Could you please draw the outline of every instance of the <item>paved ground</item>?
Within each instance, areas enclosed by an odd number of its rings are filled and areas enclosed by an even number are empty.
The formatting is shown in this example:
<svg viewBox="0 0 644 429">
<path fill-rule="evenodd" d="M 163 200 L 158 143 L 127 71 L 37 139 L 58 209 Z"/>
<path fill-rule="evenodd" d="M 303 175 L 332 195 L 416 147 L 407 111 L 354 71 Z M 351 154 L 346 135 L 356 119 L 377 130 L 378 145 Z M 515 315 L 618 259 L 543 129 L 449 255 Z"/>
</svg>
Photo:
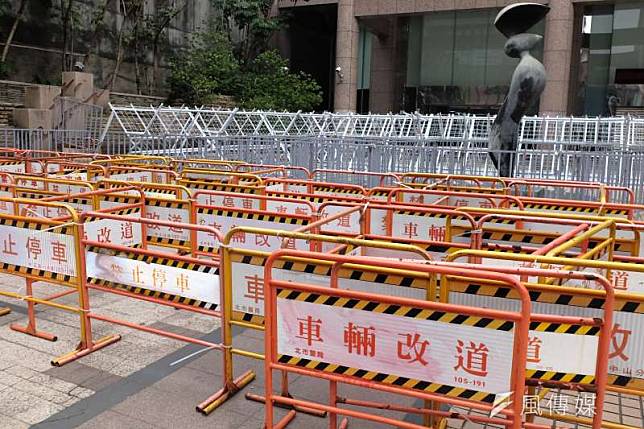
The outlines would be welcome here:
<svg viewBox="0 0 644 429">
<path fill-rule="evenodd" d="M 58 335 L 58 342 L 49 342 L 12 331 L 8 326 L 14 322 L 24 323 L 26 319 L 26 303 L 7 300 L 0 302 L 0 307 L 10 306 L 12 313 L 0 318 L 0 429 L 35 428 L 194 428 L 259 428 L 263 426 L 264 405 L 248 401 L 240 394 L 206 418 L 195 411 L 195 406 L 220 388 L 222 383 L 220 353 L 126 328 L 93 321 L 95 339 L 113 333 L 122 333 L 122 340 L 93 354 L 59 368 L 50 366 L 51 359 L 73 349 L 78 341 L 78 318 L 73 314 L 46 307 L 38 307 L 37 318 L 39 329 Z M 216 319 L 132 300 L 115 295 L 93 292 L 91 298 L 95 311 L 155 327 L 214 341 L 219 341 L 219 324 Z M 263 363 L 239 357 L 235 370 L 237 374 L 252 368 L 259 376 L 244 392 L 263 393 Z M 292 376 L 291 383 L 293 394 L 305 394 L 310 398 L 324 400 L 327 394 L 325 383 L 320 388 Z M 260 351 L 262 346 L 262 335 L 248 330 L 235 335 L 235 346 Z M 299 414 L 291 427 L 324 428 L 327 424 L 324 419 Z M 15 277 L 1 276 L 0 285 L 4 290 L 24 291 L 24 280 Z M 35 286 L 36 296 L 42 296 L 65 290 L 56 286 L 38 282 Z M 57 301 L 74 305 L 75 296 L 68 296 Z M 367 422 L 356 422 L 352 427 L 367 428 Z"/>
<path fill-rule="evenodd" d="M 14 429 L 31 427 L 39 429 L 98 428 L 138 429 L 157 428 L 262 428 L 264 405 L 247 401 L 241 393 L 206 418 L 194 411 L 197 404 L 220 388 L 222 383 L 220 353 L 122 327 L 98 322 L 93 323 L 95 338 L 114 333 L 122 333 L 123 339 L 119 342 L 58 369 L 50 365 L 51 359 L 73 349 L 78 341 L 78 317 L 72 314 L 44 307 L 38 309 L 38 328 L 59 335 L 59 340 L 53 343 L 11 331 L 8 326 L 12 321 L 23 323 L 26 319 L 25 303 L 0 300 L 0 308 L 9 303 L 13 313 L 0 318 L 0 429 Z M 162 307 L 114 295 L 96 292 L 91 296 L 93 311 L 213 341 L 219 340 L 218 320 L 209 317 Z M 613 397 L 607 409 L 622 412 L 622 422 L 641 426 L 643 405 L 640 399 Z M 290 384 L 293 395 L 326 402 L 328 393 L 326 384 L 313 382 L 303 377 L 291 377 Z M 235 362 L 237 375 L 248 369 L 254 369 L 259 377 L 243 392 L 263 393 L 263 362 L 238 357 Z M 235 334 L 235 346 L 251 350 L 262 350 L 262 334 L 246 330 Z M 290 428 L 320 429 L 328 427 L 326 420 L 299 413 Z M 15 277 L 0 276 L 0 287 L 4 290 L 24 290 L 24 280 Z M 344 387 L 338 394 L 365 400 L 379 400 L 383 397 Z M 59 287 L 38 283 L 35 294 L 41 296 L 63 290 Z M 383 427 L 366 422 L 352 420 L 349 427 L 361 429 Z M 452 421 L 449 428 L 483 428 L 470 422 Z M 73 305 L 75 296 L 68 296 L 59 301 Z M 396 417 L 415 422 L 414 417 L 397 414 Z M 392 416 L 392 412 L 382 411 L 381 414 Z M 405 405 L 414 405 L 409 401 L 400 401 Z"/>
</svg>

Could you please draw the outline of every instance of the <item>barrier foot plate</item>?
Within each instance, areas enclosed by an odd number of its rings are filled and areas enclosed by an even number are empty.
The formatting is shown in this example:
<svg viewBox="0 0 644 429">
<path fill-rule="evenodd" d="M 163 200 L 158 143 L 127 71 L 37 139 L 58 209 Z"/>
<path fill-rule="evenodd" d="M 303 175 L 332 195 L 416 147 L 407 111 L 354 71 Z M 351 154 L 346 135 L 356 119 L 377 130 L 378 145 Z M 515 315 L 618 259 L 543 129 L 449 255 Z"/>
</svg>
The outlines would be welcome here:
<svg viewBox="0 0 644 429">
<path fill-rule="evenodd" d="M 114 343 L 121 339 L 121 335 L 117 334 L 113 334 L 102 338 L 95 342 L 89 347 L 84 348 L 80 347 L 73 351 L 56 358 L 51 361 L 51 364 L 54 366 L 59 367 L 71 362 Z"/>
<path fill-rule="evenodd" d="M 276 403 L 274 405 L 281 408 L 286 409 L 292 410 L 313 416 L 322 418 L 326 417 L 327 413 L 328 412 L 299 406 L 293 406 L 288 404 Z M 248 400 L 261 403 L 265 403 L 265 396 L 249 393 L 244 396 Z M 291 397 L 290 395 L 287 396 Z"/>
<path fill-rule="evenodd" d="M 255 379 L 256 375 L 251 369 L 236 378 L 230 385 L 227 385 L 198 405 L 197 405 L 196 410 L 202 414 L 207 416 L 213 411 Z"/>
<path fill-rule="evenodd" d="M 12 312 L 11 311 L 9 308 L 0 308 L 0 316 L 3 316 L 8 314 Z"/>
<path fill-rule="evenodd" d="M 10 324 L 10 329 L 19 332 L 32 336 L 53 342 L 57 341 L 57 336 L 46 332 L 36 330 L 36 328 L 32 325 L 23 326 L 16 324 Z"/>
</svg>

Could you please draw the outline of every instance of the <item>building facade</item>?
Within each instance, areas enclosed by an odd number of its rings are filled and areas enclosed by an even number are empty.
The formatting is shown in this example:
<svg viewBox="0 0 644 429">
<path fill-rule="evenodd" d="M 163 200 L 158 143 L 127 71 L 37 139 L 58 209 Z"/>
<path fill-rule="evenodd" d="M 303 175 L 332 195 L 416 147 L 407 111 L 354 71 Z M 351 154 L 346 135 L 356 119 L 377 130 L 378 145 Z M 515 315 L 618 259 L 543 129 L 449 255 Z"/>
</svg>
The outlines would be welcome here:
<svg viewBox="0 0 644 429">
<path fill-rule="evenodd" d="M 279 11 L 291 22 L 278 42 L 294 67 L 312 74 L 321 84 L 325 95 L 322 110 L 351 111 L 380 113 L 404 111 L 428 113 L 449 112 L 491 113 L 497 110 L 507 91 L 511 76 L 518 60 L 509 58 L 503 52 L 505 37 L 492 25 L 499 9 L 512 2 L 502 0 L 278 0 Z M 542 1 L 552 8 L 545 20 L 530 30 L 544 36 L 544 44 L 533 52 L 545 65 L 548 77 L 545 90 L 534 112 L 544 115 L 608 115 L 613 106 L 619 111 L 644 111 L 644 0 L 581 1 L 573 0 Z"/>
</svg>

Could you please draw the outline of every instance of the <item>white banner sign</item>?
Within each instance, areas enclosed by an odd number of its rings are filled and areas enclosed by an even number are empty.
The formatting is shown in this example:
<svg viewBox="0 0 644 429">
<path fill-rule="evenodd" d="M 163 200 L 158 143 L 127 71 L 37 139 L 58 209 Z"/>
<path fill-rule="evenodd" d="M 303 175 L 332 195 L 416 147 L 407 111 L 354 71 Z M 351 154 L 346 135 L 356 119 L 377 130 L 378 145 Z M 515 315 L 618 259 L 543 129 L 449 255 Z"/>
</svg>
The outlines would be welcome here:
<svg viewBox="0 0 644 429">
<path fill-rule="evenodd" d="M 189 210 L 185 209 L 151 206 L 147 205 L 145 211 L 145 217 L 149 219 L 168 221 L 175 223 L 190 223 L 190 217 Z M 189 240 L 190 232 L 189 230 L 174 226 L 173 227 L 169 227 L 153 225 L 147 225 L 147 232 L 149 236 L 177 240 L 181 240 L 185 241 Z"/>
<path fill-rule="evenodd" d="M 139 171 L 130 171 L 132 172 L 117 174 L 110 174 L 109 179 L 112 180 L 131 182 L 153 182 L 158 183 L 163 182 L 163 174 L 161 173 L 156 174 L 152 172 L 146 171 L 143 172 Z"/>
<path fill-rule="evenodd" d="M 298 200 L 288 201 L 278 201 L 266 200 L 266 210 L 269 211 L 284 214 L 289 214 L 309 216 L 313 215 L 311 207 L 309 204 L 297 201 Z"/>
<path fill-rule="evenodd" d="M 323 362 L 451 386 L 496 394 L 509 392 L 513 351 L 513 333 L 509 332 L 359 310 L 310 303 L 296 300 L 277 299 L 277 312 L 278 353 Z"/>
<path fill-rule="evenodd" d="M 344 215 L 321 226 L 321 229 L 326 232 L 337 232 L 351 234 L 360 234 L 361 230 L 360 220 L 361 214 L 361 210 L 357 210 L 349 214 Z M 321 210 L 319 214 L 323 219 L 351 209 L 349 206 L 343 206 L 325 205 Z"/>
<path fill-rule="evenodd" d="M 260 210 L 261 199 L 259 199 L 241 195 L 238 196 L 207 194 L 197 194 L 197 203 L 201 205 L 221 207 L 243 209 Z"/>
<path fill-rule="evenodd" d="M 408 215 L 401 214 L 394 212 L 393 216 L 392 233 L 392 237 L 403 237 L 412 240 L 419 240 L 444 242 L 446 239 L 446 218 L 428 216 Z"/>
<path fill-rule="evenodd" d="M 4 172 L 15 173 L 25 173 L 25 167 L 23 163 L 19 163 L 21 164 L 0 164 L 0 171 Z"/>
<path fill-rule="evenodd" d="M 282 230 L 291 231 L 304 226 L 299 224 L 282 223 L 252 219 L 239 218 L 213 214 L 197 213 L 197 223 L 200 225 L 210 226 L 221 231 L 224 236 L 235 227 L 251 227 L 275 230 Z M 254 234 L 244 232 L 240 232 L 232 237 L 230 245 L 235 248 L 265 251 L 278 250 L 284 243 L 287 248 L 302 250 L 310 250 L 310 245 L 303 240 L 295 240 L 287 238 L 283 238 L 272 235 Z M 205 232 L 198 232 L 198 245 L 211 248 L 218 247 L 219 244 L 213 234 Z"/>
<path fill-rule="evenodd" d="M 73 236 L 46 231 L 32 230 L 4 225 L 0 225 L 0 259 L 3 263 L 32 268 L 72 276 L 76 276 L 76 255 Z"/>
<path fill-rule="evenodd" d="M 84 223 L 85 238 L 91 241 L 95 241 L 101 243 L 110 243 L 129 247 L 142 243 L 142 228 L 140 222 L 120 221 L 108 219 L 99 219 Z"/>
<path fill-rule="evenodd" d="M 529 348 L 532 347 L 532 362 L 528 355 L 528 368 L 533 369 L 551 368 L 550 371 L 555 371 L 582 374 L 594 374 L 594 368 L 597 351 L 597 337 L 558 333 L 545 336 L 545 332 L 530 331 L 530 338 L 540 337 L 541 343 L 533 341 Z M 614 323 L 609 354 L 609 374 L 640 378 L 644 378 L 644 341 L 643 334 L 644 314 L 616 311 L 613 315 Z M 478 306 L 506 310 L 516 310 L 518 304 L 516 300 L 450 292 L 450 302 L 457 304 Z M 532 312 L 537 313 L 580 317 L 601 318 L 604 312 L 600 309 L 586 308 L 567 305 L 532 302 Z M 534 355 L 538 350 L 533 348 L 538 344 L 539 356 Z M 553 337 L 561 337 L 555 341 Z"/>
<path fill-rule="evenodd" d="M 220 300 L 219 283 L 219 275 L 214 273 L 207 273 L 183 269 L 110 255 L 99 254 L 92 252 L 86 252 L 87 276 L 120 284 L 143 288 L 219 305 Z"/>
</svg>

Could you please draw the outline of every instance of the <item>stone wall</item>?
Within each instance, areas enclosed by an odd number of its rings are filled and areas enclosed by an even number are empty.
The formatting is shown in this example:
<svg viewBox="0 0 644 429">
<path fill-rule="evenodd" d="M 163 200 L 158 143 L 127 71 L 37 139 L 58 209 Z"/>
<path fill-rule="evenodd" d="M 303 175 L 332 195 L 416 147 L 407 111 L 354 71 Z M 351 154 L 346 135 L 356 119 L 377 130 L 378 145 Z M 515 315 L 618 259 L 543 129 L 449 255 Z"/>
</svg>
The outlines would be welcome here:
<svg viewBox="0 0 644 429">
<path fill-rule="evenodd" d="M 63 31 L 61 23 L 61 1 L 28 1 L 24 20 L 19 23 L 7 60 L 10 67 L 9 79 L 43 84 L 60 85 L 60 76 L 63 69 Z M 122 6 L 132 2 L 108 1 L 102 24 L 97 32 L 93 21 L 101 6 L 107 0 L 74 0 L 74 29 L 68 36 L 69 64 L 80 61 L 86 64 L 85 72 L 94 73 L 96 87 L 106 87 L 113 74 L 117 52 L 119 30 L 123 27 L 123 39 L 131 38 L 132 20 L 124 20 Z M 152 77 L 151 41 L 140 59 L 140 67 L 147 70 L 147 80 L 152 85 L 144 90 L 164 94 L 162 86 L 166 78 L 168 55 L 185 44 L 190 33 L 202 28 L 214 13 L 209 0 L 190 0 L 171 22 L 160 43 L 160 67 L 158 76 Z M 114 83 L 113 91 L 137 93 L 134 59 L 134 50 L 131 46 L 123 52 L 123 60 Z M 13 22 L 13 15 L 18 7 L 19 0 L 9 0 L 13 10 L 10 14 L 0 15 L 0 46 L 4 46 L 5 39 Z M 159 9 L 170 4 L 170 0 L 144 0 L 143 14 L 151 16 Z"/>
<path fill-rule="evenodd" d="M 15 108 L 21 108 L 25 107 L 26 89 L 32 84 L 20 82 L 4 80 L 0 80 L 0 128 L 14 127 L 13 114 Z M 115 105 L 158 106 L 166 102 L 165 97 L 115 92 L 110 93 L 110 102 Z M 236 107 L 236 102 L 231 96 L 217 96 L 212 107 L 231 109 Z M 106 120 L 110 113 L 110 109 L 106 107 L 102 110 Z"/>
<path fill-rule="evenodd" d="M 14 108 L 19 106 L 14 104 L 8 103 L 0 103 L 0 128 L 4 128 L 13 127 L 13 114 Z"/>
</svg>

